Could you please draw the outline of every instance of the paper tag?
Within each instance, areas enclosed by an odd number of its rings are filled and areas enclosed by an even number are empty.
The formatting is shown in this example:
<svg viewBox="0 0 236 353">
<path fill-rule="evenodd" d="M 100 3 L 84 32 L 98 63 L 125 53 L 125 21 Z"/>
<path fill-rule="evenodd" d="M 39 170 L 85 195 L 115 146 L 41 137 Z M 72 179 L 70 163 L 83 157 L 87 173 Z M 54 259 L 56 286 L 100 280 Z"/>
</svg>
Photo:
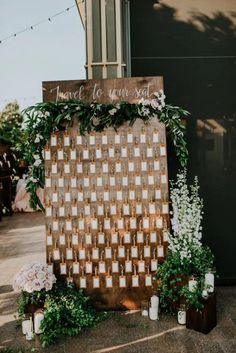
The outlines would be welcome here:
<svg viewBox="0 0 236 353">
<path fill-rule="evenodd" d="M 49 150 L 45 150 L 45 160 L 51 160 L 51 151 L 48 149 Z"/>
<path fill-rule="evenodd" d="M 99 277 L 93 277 L 93 288 L 99 288 L 100 286 L 100 284 Z"/>
<path fill-rule="evenodd" d="M 161 182 L 162 184 L 166 184 L 167 182 L 167 178 L 166 174 L 161 174 Z"/>
<path fill-rule="evenodd" d="M 64 164 L 64 172 L 67 174 L 71 173 L 70 172 L 70 165 L 71 164 L 68 163 Z"/>
<path fill-rule="evenodd" d="M 142 161 L 141 164 L 141 170 L 143 171 L 147 171 L 147 162 L 146 161 Z"/>
<path fill-rule="evenodd" d="M 85 241 L 86 245 L 92 245 L 92 235 L 90 233 L 86 233 L 88 234 L 85 234 Z"/>
<path fill-rule="evenodd" d="M 49 177 L 50 178 L 45 178 L 45 186 L 46 188 L 50 188 L 51 186 L 51 178 Z"/>
<path fill-rule="evenodd" d="M 111 236 L 111 243 L 113 244 L 117 244 L 118 242 L 118 233 L 116 232 L 114 233 L 112 233 Z"/>
<path fill-rule="evenodd" d="M 143 232 L 142 231 L 138 231 L 137 234 L 137 243 L 143 243 L 144 239 Z"/>
<path fill-rule="evenodd" d="M 97 148 L 96 151 L 96 157 L 97 159 L 101 159 L 102 157 L 102 152 L 100 148 Z"/>
<path fill-rule="evenodd" d="M 106 279 L 106 288 L 112 288 L 113 287 L 113 283 L 112 276 L 107 276 Z"/>
<path fill-rule="evenodd" d="M 79 274 L 79 263 L 74 262 L 73 265 L 73 274 Z"/>
<path fill-rule="evenodd" d="M 109 191 L 104 191 L 103 193 L 103 197 L 104 201 L 109 201 Z"/>
<path fill-rule="evenodd" d="M 150 253 L 150 246 L 145 246 L 144 249 L 144 257 L 150 257 L 151 256 Z"/>
<path fill-rule="evenodd" d="M 166 156 L 166 149 L 165 145 L 161 145 L 160 148 L 160 155 L 162 156 Z"/>
<path fill-rule="evenodd" d="M 137 258 L 138 256 L 138 250 L 137 246 L 132 246 L 131 249 L 131 257 L 133 258 Z"/>
<path fill-rule="evenodd" d="M 64 136 L 64 146 L 70 146 L 70 137 L 68 136 Z"/>
<path fill-rule="evenodd" d="M 140 157 L 140 148 L 139 147 L 135 147 L 134 150 L 134 157 Z"/>
<path fill-rule="evenodd" d="M 135 200 L 135 190 L 129 190 L 129 200 Z"/>
<path fill-rule="evenodd" d="M 77 163 L 77 172 L 78 174 L 83 173 L 83 168 L 82 163 Z"/>
<path fill-rule="evenodd" d="M 82 136 L 81 135 L 77 135 L 76 138 L 76 144 L 78 145 L 82 145 Z"/>
<path fill-rule="evenodd" d="M 115 144 L 120 144 L 120 135 L 119 134 L 115 134 Z"/>
<path fill-rule="evenodd" d="M 91 213 L 91 209 L 90 204 L 86 204 L 84 207 L 84 214 L 86 215 L 90 215 Z"/>
<path fill-rule="evenodd" d="M 124 246 L 119 246 L 118 249 L 118 257 L 120 258 L 124 258 L 125 256 L 125 250 Z"/>
<path fill-rule="evenodd" d="M 132 133 L 128 133 L 127 136 L 127 142 L 129 143 L 133 143 L 133 134 Z"/>
<path fill-rule="evenodd" d="M 156 132 L 154 132 L 153 135 L 153 143 L 158 143 L 159 141 L 159 134 Z"/>
<path fill-rule="evenodd" d="M 83 193 L 84 192 L 80 191 L 78 193 L 78 201 L 81 202 L 82 202 L 84 198 L 83 197 Z"/>
<path fill-rule="evenodd" d="M 99 262 L 99 268 L 98 269 L 100 274 L 104 274 L 106 271 L 105 262 Z"/>
<path fill-rule="evenodd" d="M 144 217 L 143 220 L 143 228 L 145 229 L 149 229 L 149 218 L 148 217 Z"/>
<path fill-rule="evenodd" d="M 63 177 L 59 177 L 58 180 L 58 187 L 64 187 L 64 178 Z"/>
<path fill-rule="evenodd" d="M 110 219 L 111 218 L 108 218 L 104 219 L 104 228 L 105 230 L 109 230 L 111 228 Z"/>
<path fill-rule="evenodd" d="M 152 276 L 150 275 L 145 275 L 145 286 L 152 286 Z"/>
<path fill-rule="evenodd" d="M 127 147 L 122 147 L 121 150 L 121 157 L 123 158 L 127 158 Z"/>
<path fill-rule="evenodd" d="M 109 156 L 110 158 L 114 158 L 115 155 L 115 151 L 113 147 L 111 148 L 109 148 Z"/>
<path fill-rule="evenodd" d="M 79 219 L 78 224 L 79 231 L 80 230 L 84 230 L 85 223 L 84 219 Z"/>
<path fill-rule="evenodd" d="M 57 151 L 58 159 L 59 160 L 63 160 L 64 158 L 64 154 L 63 150 L 59 150 Z"/>
<path fill-rule="evenodd" d="M 128 186 L 128 176 L 123 176 L 122 179 L 122 185 L 124 186 Z"/>
<path fill-rule="evenodd" d="M 78 234 L 73 234 L 72 237 L 72 245 L 78 245 Z"/>
<path fill-rule="evenodd" d="M 66 275 L 67 274 L 67 270 L 66 263 L 61 263 L 60 266 L 60 274 L 62 275 Z"/>
<path fill-rule="evenodd" d="M 97 178 L 97 186 L 99 187 L 103 185 L 103 180 L 101 176 L 100 176 L 98 177 Z"/>
<path fill-rule="evenodd" d="M 56 146 L 57 144 L 57 136 L 51 136 L 51 146 Z"/>
<path fill-rule="evenodd" d="M 80 277 L 80 288 L 86 288 L 86 278 L 84 277 Z"/>
<path fill-rule="evenodd" d="M 117 220 L 117 225 L 118 229 L 123 229 L 124 227 L 124 220 L 125 219 L 121 218 Z"/>
<path fill-rule="evenodd" d="M 130 229 L 136 229 L 137 227 L 137 223 L 136 218 L 132 217 L 130 219 Z"/>
<path fill-rule="evenodd" d="M 163 228 L 163 218 L 161 217 L 157 217 L 156 220 L 156 227 L 159 229 Z"/>
<path fill-rule="evenodd" d="M 97 230 L 98 228 L 98 219 L 96 218 L 92 218 L 91 221 L 91 229 L 93 230 Z"/>
<path fill-rule="evenodd" d="M 100 205 L 98 205 L 97 210 L 98 217 L 99 216 L 103 216 L 104 214 L 104 205 L 102 204 Z"/>
<path fill-rule="evenodd" d="M 141 203 L 137 203 L 136 206 L 136 214 L 142 214 L 142 204 Z"/>
<path fill-rule="evenodd" d="M 150 147 L 148 147 L 147 150 L 147 157 L 153 157 L 153 149 Z"/>
<path fill-rule="evenodd" d="M 111 259 L 112 257 L 112 252 L 110 247 L 108 248 L 107 246 L 105 249 L 105 258 L 107 259 Z"/>
<path fill-rule="evenodd" d="M 85 250 L 86 249 L 83 248 L 79 249 L 79 259 L 81 260 L 85 260 L 86 258 Z"/>
<path fill-rule="evenodd" d="M 83 149 L 83 159 L 89 159 L 89 150 L 87 149 Z"/>
<path fill-rule="evenodd" d="M 145 134 L 141 134 L 140 137 L 140 143 L 146 143 L 146 135 Z"/>
<path fill-rule="evenodd" d="M 59 242 L 61 246 L 65 245 L 65 234 L 61 234 L 59 237 Z"/>
<path fill-rule="evenodd" d="M 155 198 L 156 200 L 160 200 L 161 198 L 161 189 L 155 189 Z"/>
<path fill-rule="evenodd" d="M 110 186 L 115 186 L 115 177 L 114 176 L 110 176 L 109 180 L 110 182 Z"/>
<path fill-rule="evenodd" d="M 142 192 L 142 198 L 144 199 L 148 199 L 148 190 L 147 189 L 143 189 Z"/>
<path fill-rule="evenodd" d="M 145 262 L 143 261 L 138 261 L 138 272 L 141 273 L 145 272 Z"/>
<path fill-rule="evenodd" d="M 154 160 L 154 171 L 159 171 L 160 169 L 160 164 L 159 160 Z"/>
<path fill-rule="evenodd" d="M 116 193 L 118 202 L 119 201 L 122 201 L 123 197 L 123 193 L 122 190 L 118 190 Z"/>
<path fill-rule="evenodd" d="M 92 262 L 86 262 L 85 266 L 85 270 L 86 274 L 92 274 Z"/>
<path fill-rule="evenodd" d="M 76 160 L 76 150 L 71 150 L 70 153 L 70 159 L 72 160 Z"/>
<path fill-rule="evenodd" d="M 98 233 L 98 244 L 100 244 L 100 245 L 105 243 L 105 237 L 104 233 Z"/>
<path fill-rule="evenodd" d="M 149 214 L 155 214 L 156 213 L 155 204 L 156 203 L 149 203 Z"/>
<path fill-rule="evenodd" d="M 130 244 L 131 240 L 130 232 L 125 232 L 124 235 L 124 244 Z"/>
<path fill-rule="evenodd" d="M 54 249 L 53 252 L 53 259 L 56 260 L 60 260 L 60 253 L 59 249 Z"/>
<path fill-rule="evenodd" d="M 46 207 L 46 217 L 51 217 L 52 215 L 52 207 Z"/>
<path fill-rule="evenodd" d="M 118 173 L 122 172 L 121 171 L 121 163 L 120 162 L 116 162 L 115 167 L 115 171 Z"/>
<path fill-rule="evenodd" d="M 68 260 L 72 260 L 73 258 L 73 249 L 71 248 L 67 248 L 66 251 L 66 259 Z"/>
<path fill-rule="evenodd" d="M 151 231 L 153 232 L 150 232 L 150 242 L 152 243 L 156 243 L 157 241 L 157 235 L 155 231 Z"/>
<path fill-rule="evenodd" d="M 52 246 L 53 244 L 53 242 L 52 235 L 48 235 L 47 238 L 47 246 Z"/>
<path fill-rule="evenodd" d="M 72 230 L 72 224 L 71 220 L 67 220 L 66 223 L 66 230 L 68 231 Z"/>
<path fill-rule="evenodd" d="M 118 273 L 119 271 L 119 266 L 118 261 L 113 261 L 112 264 L 112 273 Z"/>
<path fill-rule="evenodd" d="M 53 231 L 58 231 L 59 227 L 59 222 L 56 220 L 54 220 L 52 224 Z"/>
<path fill-rule="evenodd" d="M 90 183 L 89 177 L 84 177 L 84 187 L 89 187 Z"/>
<path fill-rule="evenodd" d="M 132 287 L 139 287 L 139 277 L 137 275 L 133 275 L 132 278 Z"/>
<path fill-rule="evenodd" d="M 132 272 L 132 261 L 126 261 L 125 264 L 125 272 Z"/>
<path fill-rule="evenodd" d="M 129 161 L 128 164 L 128 168 L 129 172 L 134 172 L 134 162 L 133 161 Z"/>
<path fill-rule="evenodd" d="M 140 186 L 141 184 L 141 176 L 137 175 L 135 177 L 135 184 L 136 186 Z"/>
<path fill-rule="evenodd" d="M 71 196 L 70 192 L 66 192 L 65 195 L 65 202 L 70 202 L 71 200 Z"/>
<path fill-rule="evenodd" d="M 111 204 L 110 207 L 110 214 L 112 215 L 116 215 L 117 213 L 117 208 L 115 204 Z"/>
<path fill-rule="evenodd" d="M 157 247 L 157 256 L 160 257 L 164 257 L 164 247 L 160 245 Z"/>
<path fill-rule="evenodd" d="M 156 271 L 158 266 L 158 262 L 157 259 L 152 259 L 151 262 L 151 271 Z"/>
<path fill-rule="evenodd" d="M 168 203 L 162 203 L 162 213 L 164 214 L 168 214 L 169 212 L 169 210 Z"/>
<path fill-rule="evenodd" d="M 129 215 L 130 213 L 130 208 L 129 204 L 123 204 L 123 215 Z"/>
<path fill-rule="evenodd" d="M 92 256 L 93 260 L 98 260 L 99 258 L 99 249 L 97 248 L 93 248 L 92 251 Z"/>
<path fill-rule="evenodd" d="M 97 200 L 97 196 L 96 191 L 92 191 L 91 194 L 91 202 L 96 202 Z"/>
<path fill-rule="evenodd" d="M 150 185 L 154 185 L 154 176 L 152 175 L 148 175 L 148 184 Z"/>
<path fill-rule="evenodd" d="M 57 174 L 57 163 L 53 163 L 51 166 L 51 173 L 53 174 Z"/>
<path fill-rule="evenodd" d="M 77 206 L 72 206 L 71 210 L 72 208 L 72 216 L 77 216 L 78 215 L 78 211 Z"/>
<path fill-rule="evenodd" d="M 122 288 L 126 287 L 126 277 L 122 276 L 120 276 L 119 279 L 119 287 Z"/>
<path fill-rule="evenodd" d="M 90 135 L 89 137 L 89 141 L 90 145 L 94 145 L 95 143 L 95 136 L 94 135 Z"/>
<path fill-rule="evenodd" d="M 57 192 L 53 192 L 52 197 L 52 202 L 57 203 L 58 201 L 58 193 Z"/>
<path fill-rule="evenodd" d="M 90 173 L 95 173 L 96 171 L 96 167 L 95 163 L 91 163 L 90 166 Z"/>
<path fill-rule="evenodd" d="M 109 171 L 109 167 L 107 162 L 106 162 L 102 164 L 102 167 L 103 173 L 108 173 Z"/>
<path fill-rule="evenodd" d="M 108 140 L 107 135 L 102 135 L 102 144 L 107 144 L 108 142 Z"/>
</svg>

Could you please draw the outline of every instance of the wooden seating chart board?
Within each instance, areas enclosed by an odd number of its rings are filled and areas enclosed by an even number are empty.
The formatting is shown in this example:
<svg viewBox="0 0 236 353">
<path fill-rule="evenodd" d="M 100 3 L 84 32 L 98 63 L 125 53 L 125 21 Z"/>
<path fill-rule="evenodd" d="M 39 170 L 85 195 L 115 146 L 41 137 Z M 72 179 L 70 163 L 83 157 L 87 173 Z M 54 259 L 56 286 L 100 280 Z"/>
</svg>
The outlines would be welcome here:
<svg viewBox="0 0 236 353">
<path fill-rule="evenodd" d="M 109 128 L 100 133 L 96 132 L 84 136 L 80 135 L 78 126 L 74 126 L 65 131 L 53 134 L 45 150 L 46 229 L 47 235 L 47 259 L 57 276 L 61 276 L 75 282 L 78 287 L 84 289 L 93 299 L 98 308 L 112 309 L 127 308 L 132 309 L 140 307 L 140 302 L 151 295 L 153 288 L 153 277 L 159 262 L 163 261 L 165 255 L 167 240 L 164 229 L 169 220 L 168 195 L 168 182 L 165 126 L 153 117 L 147 126 L 138 118 L 132 128 L 126 124 L 120 127 L 118 131 Z M 147 82 L 154 81 L 152 93 L 162 88 L 160 77 L 155 80 L 141 79 Z M 134 86 L 138 79 L 122 79 L 123 83 Z M 111 86 L 107 79 L 101 84 Z"/>
</svg>

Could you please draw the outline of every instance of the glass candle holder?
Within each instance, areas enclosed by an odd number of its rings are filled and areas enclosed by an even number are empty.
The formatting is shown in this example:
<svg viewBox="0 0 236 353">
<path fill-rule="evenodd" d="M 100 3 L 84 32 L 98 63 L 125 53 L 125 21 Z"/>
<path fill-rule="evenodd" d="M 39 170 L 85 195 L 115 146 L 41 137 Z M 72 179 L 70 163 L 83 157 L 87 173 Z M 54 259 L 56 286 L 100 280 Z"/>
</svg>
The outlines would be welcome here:
<svg viewBox="0 0 236 353">
<path fill-rule="evenodd" d="M 143 300 L 142 302 L 141 300 L 141 315 L 145 317 L 148 317 L 148 302 L 147 300 Z"/>
</svg>

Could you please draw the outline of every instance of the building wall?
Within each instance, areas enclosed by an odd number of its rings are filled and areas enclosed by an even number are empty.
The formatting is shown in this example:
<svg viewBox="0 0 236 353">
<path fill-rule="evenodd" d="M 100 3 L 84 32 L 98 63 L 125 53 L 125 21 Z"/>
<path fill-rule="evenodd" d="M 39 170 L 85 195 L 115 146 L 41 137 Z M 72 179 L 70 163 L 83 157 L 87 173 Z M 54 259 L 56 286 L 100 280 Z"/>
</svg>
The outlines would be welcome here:
<svg viewBox="0 0 236 353">
<path fill-rule="evenodd" d="M 164 84 L 168 102 L 185 107 L 192 113 L 187 123 L 190 157 L 189 164 L 190 176 L 196 175 L 200 177 L 201 191 L 205 202 L 204 233 L 204 242 L 210 245 L 216 255 L 218 271 L 222 282 L 231 283 L 236 282 L 236 266 L 233 265 L 235 261 L 236 241 L 235 219 L 236 205 L 236 104 L 235 93 L 236 71 L 236 0 L 217 0 L 208 2 L 204 0 L 161 0 L 157 11 L 153 9 L 154 0 L 131 0 L 131 66 L 132 76 L 160 75 L 164 76 Z M 177 164 L 169 145 L 169 167 L 171 176 L 175 175 L 177 168 Z"/>
</svg>

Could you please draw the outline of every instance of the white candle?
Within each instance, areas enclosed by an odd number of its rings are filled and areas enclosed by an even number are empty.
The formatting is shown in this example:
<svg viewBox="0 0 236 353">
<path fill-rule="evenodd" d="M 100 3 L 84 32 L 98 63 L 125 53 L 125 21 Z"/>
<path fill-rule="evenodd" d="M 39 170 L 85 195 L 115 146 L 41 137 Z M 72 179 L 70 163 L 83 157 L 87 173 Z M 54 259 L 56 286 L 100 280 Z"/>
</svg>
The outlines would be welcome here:
<svg viewBox="0 0 236 353">
<path fill-rule="evenodd" d="M 139 276 L 135 275 L 133 275 L 132 278 L 132 287 L 139 287 Z"/>
<path fill-rule="evenodd" d="M 42 322 L 44 318 L 44 313 L 41 311 L 36 311 L 34 314 L 34 328 L 35 334 L 41 334 L 42 332 L 41 327 L 40 327 Z"/>
<path fill-rule="evenodd" d="M 150 320 L 158 320 L 158 308 L 154 307 L 150 307 L 149 310 L 149 316 Z"/>
<path fill-rule="evenodd" d="M 27 332 L 32 331 L 32 321 L 29 319 L 24 319 L 22 322 L 22 332 L 25 336 Z"/>
<path fill-rule="evenodd" d="M 210 272 L 209 272 L 205 274 L 205 286 L 207 289 L 208 293 L 213 293 L 214 291 L 214 274 Z"/>
<path fill-rule="evenodd" d="M 158 296 L 154 294 L 151 298 L 150 300 L 150 304 L 152 308 L 158 308 L 159 306 L 159 298 Z"/>
<path fill-rule="evenodd" d="M 186 324 L 186 311 L 184 310 L 178 310 L 177 316 L 177 320 L 179 324 L 184 325 Z"/>
</svg>

